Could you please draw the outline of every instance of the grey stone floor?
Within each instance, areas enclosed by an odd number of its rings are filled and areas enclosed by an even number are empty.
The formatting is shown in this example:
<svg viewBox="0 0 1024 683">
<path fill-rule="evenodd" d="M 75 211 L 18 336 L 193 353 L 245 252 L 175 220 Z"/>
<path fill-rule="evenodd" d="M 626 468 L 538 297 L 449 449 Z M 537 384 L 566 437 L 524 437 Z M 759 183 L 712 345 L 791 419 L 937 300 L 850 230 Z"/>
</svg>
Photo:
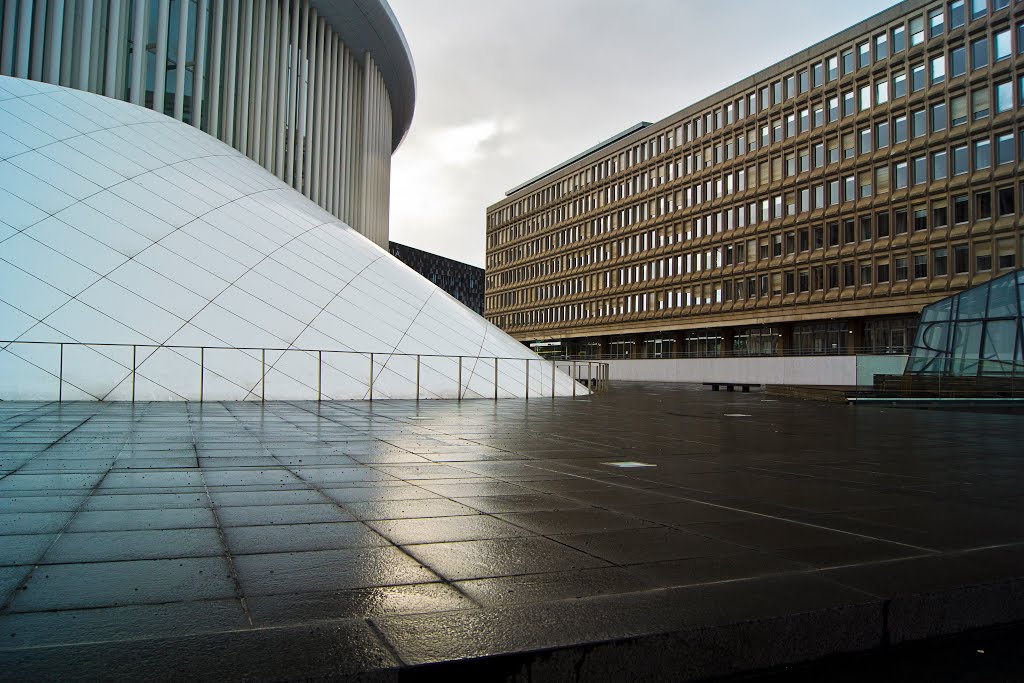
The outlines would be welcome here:
<svg viewBox="0 0 1024 683">
<path fill-rule="evenodd" d="M 870 408 L 766 399 L 764 394 L 713 393 L 697 386 L 616 384 L 610 393 L 581 399 L 513 401 L 330 403 L 0 403 L 0 679 L 182 675 L 215 678 L 287 678 L 311 675 L 428 676 L 441 665 L 474 666 L 494 677 L 614 678 L 641 672 L 676 679 L 718 675 L 1024 619 L 1024 457 L 1021 416 Z M 611 463 L 638 461 L 654 467 L 618 468 Z"/>
</svg>

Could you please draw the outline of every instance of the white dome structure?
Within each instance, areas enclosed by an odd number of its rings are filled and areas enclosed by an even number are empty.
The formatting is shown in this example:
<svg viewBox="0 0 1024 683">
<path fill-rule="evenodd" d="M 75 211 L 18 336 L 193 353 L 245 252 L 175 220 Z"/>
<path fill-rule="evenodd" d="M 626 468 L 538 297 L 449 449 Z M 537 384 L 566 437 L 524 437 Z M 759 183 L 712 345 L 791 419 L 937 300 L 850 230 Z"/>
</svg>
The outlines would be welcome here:
<svg viewBox="0 0 1024 683">
<path fill-rule="evenodd" d="M 585 394 L 584 388 L 238 151 L 191 126 L 145 108 L 93 94 L 33 81 L 0 77 L 0 341 L 0 399 L 181 400 L 312 399 L 419 398 L 522 397 Z"/>
</svg>

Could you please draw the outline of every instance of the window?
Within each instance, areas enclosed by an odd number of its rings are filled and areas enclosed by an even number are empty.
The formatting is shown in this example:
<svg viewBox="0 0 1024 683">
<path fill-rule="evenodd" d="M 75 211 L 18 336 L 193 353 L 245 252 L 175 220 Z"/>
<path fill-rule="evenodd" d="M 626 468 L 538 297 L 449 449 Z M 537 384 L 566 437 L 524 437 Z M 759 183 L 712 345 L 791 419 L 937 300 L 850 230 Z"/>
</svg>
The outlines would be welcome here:
<svg viewBox="0 0 1024 683">
<path fill-rule="evenodd" d="M 810 114 L 808 109 L 801 109 L 799 116 L 799 132 L 806 132 L 809 128 L 809 118 Z"/>
<path fill-rule="evenodd" d="M 927 230 L 928 225 L 927 220 L 927 209 L 924 207 L 915 207 L 913 211 L 913 224 L 912 222 L 913 231 L 917 232 Z"/>
<path fill-rule="evenodd" d="M 812 242 L 814 251 L 823 247 L 823 227 L 819 225 L 813 228 L 813 242 Z"/>
<path fill-rule="evenodd" d="M 894 235 L 901 235 L 906 233 L 908 229 L 908 215 L 906 210 L 896 210 L 894 213 Z"/>
<path fill-rule="evenodd" d="M 950 100 L 950 105 L 951 127 L 956 127 L 967 123 L 968 119 L 968 114 L 966 96 L 961 95 Z"/>
<path fill-rule="evenodd" d="M 969 169 L 968 149 L 966 145 L 953 148 L 953 174 L 954 176 L 968 173 Z"/>
<path fill-rule="evenodd" d="M 891 37 L 892 35 L 891 46 L 892 54 L 896 54 L 903 51 L 906 46 L 906 32 L 904 26 L 899 26 L 891 29 Z"/>
<path fill-rule="evenodd" d="M 828 58 L 827 63 L 827 77 L 829 82 L 836 80 L 839 76 L 838 67 L 838 57 L 834 56 Z"/>
<path fill-rule="evenodd" d="M 931 59 L 931 84 L 934 85 L 941 83 L 945 81 L 945 59 L 942 55 Z"/>
<path fill-rule="evenodd" d="M 925 20 L 923 16 L 918 16 L 910 19 L 910 46 L 916 46 L 925 42 Z M 896 48 L 897 42 L 895 38 L 895 31 L 894 29 L 893 51 L 895 53 L 901 50 Z"/>
<path fill-rule="evenodd" d="M 842 264 L 843 272 L 843 287 L 852 287 L 856 286 L 855 277 L 855 264 L 852 262 L 846 262 Z"/>
<path fill-rule="evenodd" d="M 906 281 L 908 277 L 908 263 L 906 257 L 897 257 L 895 260 L 895 281 Z"/>
<path fill-rule="evenodd" d="M 871 284 L 872 280 L 872 266 L 870 261 L 863 261 L 859 267 L 859 284 L 862 286 L 867 286 Z"/>
<path fill-rule="evenodd" d="M 811 69 L 811 73 L 812 87 L 816 88 L 823 85 L 823 66 L 820 62 L 813 65 Z"/>
<path fill-rule="evenodd" d="M 986 87 L 972 92 L 972 116 L 975 121 L 988 118 L 990 114 L 990 106 L 989 89 Z"/>
<path fill-rule="evenodd" d="M 888 57 L 888 35 L 883 33 L 875 37 L 874 41 L 875 43 L 875 61 L 882 61 Z"/>
<path fill-rule="evenodd" d="M 985 272 L 990 271 L 992 266 L 991 247 L 987 245 L 977 245 L 975 249 L 975 268 L 976 272 Z"/>
<path fill-rule="evenodd" d="M 898 99 L 907 95 L 907 82 L 906 73 L 901 71 L 893 76 L 893 86 L 892 91 L 893 99 Z"/>
<path fill-rule="evenodd" d="M 971 44 L 971 66 L 972 70 L 977 70 L 988 66 L 988 42 L 987 37 L 973 41 Z"/>
<path fill-rule="evenodd" d="M 899 162 L 894 165 L 894 171 L 892 176 L 894 187 L 897 190 L 906 188 L 908 184 L 908 166 L 907 162 Z"/>
<path fill-rule="evenodd" d="M 949 4 L 949 28 L 952 30 L 961 27 L 965 24 L 965 4 L 964 0 L 955 0 Z"/>
<path fill-rule="evenodd" d="M 991 218 L 992 214 L 992 204 L 991 193 L 987 191 L 975 192 L 975 220 L 982 220 Z"/>
<path fill-rule="evenodd" d="M 890 231 L 890 217 L 888 212 L 880 212 L 876 214 L 875 223 L 877 237 L 880 239 L 889 237 Z"/>
<path fill-rule="evenodd" d="M 1008 30 L 995 34 L 993 44 L 993 62 L 1001 61 L 1010 57 L 1012 53 L 1011 40 L 1011 32 Z"/>
<path fill-rule="evenodd" d="M 790 99 L 795 96 L 796 81 L 794 76 L 788 76 L 785 80 L 785 99 Z"/>
<path fill-rule="evenodd" d="M 859 143 L 859 154 L 869 154 L 872 150 L 872 136 L 870 128 L 860 130 L 858 135 Z"/>
<path fill-rule="evenodd" d="M 814 106 L 813 112 L 813 116 L 812 120 L 814 129 L 820 127 L 824 125 L 824 106 L 819 104 Z"/>
<path fill-rule="evenodd" d="M 889 125 L 888 121 L 884 121 L 876 125 L 875 134 L 875 145 L 876 149 L 883 149 L 889 146 Z"/>
<path fill-rule="evenodd" d="M 827 227 L 828 229 L 828 246 L 831 247 L 839 245 L 839 222 L 830 222 Z"/>
<path fill-rule="evenodd" d="M 893 143 L 898 144 L 906 142 L 908 133 L 907 115 L 903 115 L 896 118 L 893 125 Z"/>
<path fill-rule="evenodd" d="M 948 275 L 948 252 L 946 248 L 938 248 L 932 250 L 932 261 L 933 277 L 940 277 Z"/>
<path fill-rule="evenodd" d="M 809 74 L 807 70 L 802 70 L 798 75 L 798 83 L 799 93 L 802 94 L 809 90 Z"/>
<path fill-rule="evenodd" d="M 987 12 L 987 0 L 971 0 L 971 19 L 976 20 L 984 17 Z"/>
<path fill-rule="evenodd" d="M 772 84 L 772 105 L 780 104 L 783 100 L 782 91 L 782 81 L 777 81 Z"/>
<path fill-rule="evenodd" d="M 1014 189 L 1011 187 L 997 189 L 997 208 L 999 216 L 1009 216 L 1016 214 Z"/>
<path fill-rule="evenodd" d="M 876 267 L 876 281 L 880 284 L 889 282 L 890 274 L 890 265 L 886 262 L 879 262 Z"/>
<path fill-rule="evenodd" d="M 926 84 L 925 75 L 925 64 L 918 64 L 920 65 L 913 66 L 911 70 L 911 92 L 917 92 L 923 90 Z"/>
<path fill-rule="evenodd" d="M 820 168 L 824 166 L 824 143 L 817 143 L 812 146 L 814 168 Z"/>
<path fill-rule="evenodd" d="M 887 79 L 876 83 L 875 91 L 875 100 L 877 105 L 886 104 L 889 100 L 889 83 Z M 865 108 L 862 101 L 862 111 Z M 868 107 L 870 107 L 870 102 L 868 102 Z"/>
<path fill-rule="evenodd" d="M 958 225 L 967 223 L 969 219 L 969 201 L 967 195 L 961 195 L 954 197 L 954 223 Z"/>
<path fill-rule="evenodd" d="M 965 244 L 961 245 L 957 245 L 953 247 L 953 263 L 954 273 L 959 274 L 963 274 L 969 272 L 969 246 Z"/>
<path fill-rule="evenodd" d="M 844 181 L 844 201 L 853 201 L 856 197 L 856 180 L 855 176 L 847 176 Z"/>
<path fill-rule="evenodd" d="M 913 181 L 915 185 L 925 184 L 928 180 L 927 175 L 927 156 L 921 156 L 913 158 Z"/>
<path fill-rule="evenodd" d="M 945 102 L 939 102 L 931 106 L 931 120 L 932 132 L 939 132 L 946 129 L 947 121 L 946 105 Z"/>
<path fill-rule="evenodd" d="M 943 34 L 945 29 L 943 9 L 940 8 L 929 12 L 928 18 L 929 32 L 929 38 L 934 38 Z"/>
<path fill-rule="evenodd" d="M 799 173 L 810 171 L 809 150 L 807 147 L 804 147 L 799 150 Z"/>
<path fill-rule="evenodd" d="M 853 243 L 856 241 L 855 222 L 853 219 L 848 219 L 843 221 L 843 240 L 845 244 Z"/>
<path fill-rule="evenodd" d="M 974 171 L 991 168 L 991 144 L 989 139 L 984 139 L 974 142 Z"/>
<path fill-rule="evenodd" d="M 875 176 L 876 192 L 879 194 L 884 194 L 888 193 L 890 189 L 889 170 L 888 164 L 876 167 L 875 172 Z"/>
<path fill-rule="evenodd" d="M 1009 111 L 1013 108 L 1013 93 L 1012 82 L 1007 81 L 1005 82 L 996 84 L 995 89 L 995 110 L 997 114 Z"/>
<path fill-rule="evenodd" d="M 966 47 L 960 46 L 950 50 L 950 74 L 953 78 L 964 75 L 967 70 L 967 66 Z"/>
<path fill-rule="evenodd" d="M 865 68 L 871 64 L 870 43 L 866 42 L 858 46 L 858 68 Z"/>
<path fill-rule="evenodd" d="M 913 130 L 911 132 L 914 137 L 922 137 L 928 133 L 927 117 L 924 110 L 919 110 L 910 114 L 910 126 Z"/>
<path fill-rule="evenodd" d="M 854 92 L 851 91 L 843 94 L 843 117 L 850 116 L 854 113 Z"/>
<path fill-rule="evenodd" d="M 997 242 L 998 265 L 999 269 L 1004 270 L 1014 268 L 1016 263 L 1014 244 L 1014 240 L 1002 239 Z"/>
<path fill-rule="evenodd" d="M 839 162 L 839 138 L 834 138 L 828 141 L 828 163 L 831 164 Z"/>
<path fill-rule="evenodd" d="M 947 151 L 941 151 L 933 154 L 932 157 L 932 176 L 933 180 L 944 180 L 947 176 Z"/>
<path fill-rule="evenodd" d="M 932 209 L 932 224 L 933 228 L 943 228 L 948 227 L 948 209 L 945 202 L 937 202 Z"/>
<path fill-rule="evenodd" d="M 861 216 L 859 220 L 860 226 L 860 239 L 863 241 L 869 241 L 873 238 L 872 223 L 872 219 L 870 215 L 865 216 Z"/>
<path fill-rule="evenodd" d="M 838 120 L 839 116 L 839 97 L 834 97 L 829 99 L 828 104 L 828 121 L 831 122 Z"/>
<path fill-rule="evenodd" d="M 927 255 L 924 253 L 915 253 L 913 256 L 913 273 L 914 279 L 918 279 L 927 278 L 928 272 Z"/>
<path fill-rule="evenodd" d="M 842 71 L 843 75 L 848 75 L 854 71 L 854 51 L 850 49 L 842 52 Z"/>
<path fill-rule="evenodd" d="M 1011 133 L 997 136 L 996 155 L 996 161 L 997 165 L 1009 164 L 1015 162 L 1015 154 L 1014 135 Z"/>
</svg>

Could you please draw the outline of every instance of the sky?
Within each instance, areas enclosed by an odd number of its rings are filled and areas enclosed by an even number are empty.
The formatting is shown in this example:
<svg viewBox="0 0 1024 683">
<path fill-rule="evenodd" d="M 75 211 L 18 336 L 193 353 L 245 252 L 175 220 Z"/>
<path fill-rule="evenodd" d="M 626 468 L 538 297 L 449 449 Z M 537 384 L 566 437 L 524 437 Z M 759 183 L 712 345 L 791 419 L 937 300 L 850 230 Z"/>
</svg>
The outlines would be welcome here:
<svg viewBox="0 0 1024 683">
<path fill-rule="evenodd" d="M 391 240 L 479 266 L 484 264 L 486 207 L 504 198 L 506 191 L 640 121 L 655 122 L 890 6 L 894 0 L 714 0 L 389 0 L 410 45 L 418 76 L 416 110 L 411 129 L 393 158 L 391 197 Z"/>
</svg>

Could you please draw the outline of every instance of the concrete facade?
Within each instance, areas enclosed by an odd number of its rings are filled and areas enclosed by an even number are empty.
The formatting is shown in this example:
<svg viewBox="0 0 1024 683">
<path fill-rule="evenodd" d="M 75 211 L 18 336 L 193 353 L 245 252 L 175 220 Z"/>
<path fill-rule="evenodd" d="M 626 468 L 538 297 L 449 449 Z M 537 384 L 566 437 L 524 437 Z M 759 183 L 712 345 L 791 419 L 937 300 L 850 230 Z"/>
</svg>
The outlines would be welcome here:
<svg viewBox="0 0 1024 683">
<path fill-rule="evenodd" d="M 713 381 L 741 381 L 756 384 L 844 386 L 871 386 L 874 374 L 901 374 L 908 356 L 897 355 L 879 356 L 846 356 L 708 358 L 704 359 L 648 359 L 608 360 L 610 379 L 615 381 L 699 383 Z"/>
</svg>

